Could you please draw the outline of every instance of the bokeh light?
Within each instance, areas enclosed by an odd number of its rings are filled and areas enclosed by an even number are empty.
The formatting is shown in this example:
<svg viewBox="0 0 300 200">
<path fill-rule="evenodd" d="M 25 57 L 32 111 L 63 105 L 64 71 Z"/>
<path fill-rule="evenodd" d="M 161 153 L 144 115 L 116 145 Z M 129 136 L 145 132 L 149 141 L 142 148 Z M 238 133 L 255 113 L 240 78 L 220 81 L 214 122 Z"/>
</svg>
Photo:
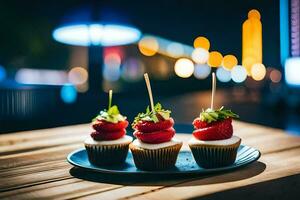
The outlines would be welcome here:
<svg viewBox="0 0 300 200">
<path fill-rule="evenodd" d="M 243 66 L 239 65 L 236 65 L 236 66 L 232 68 L 231 73 L 231 77 L 234 82 L 239 83 L 240 83 L 246 80 L 247 76 L 247 74 L 246 70 Z"/>
<path fill-rule="evenodd" d="M 121 64 L 121 57 L 116 53 L 112 53 L 105 55 L 104 60 L 103 75 L 104 79 L 108 80 L 109 81 L 116 81 L 120 78 L 121 74 L 120 66 Z"/>
<path fill-rule="evenodd" d="M 145 74 L 145 67 L 144 63 L 140 60 L 136 58 L 132 57 L 126 60 L 122 66 L 122 78 L 127 81 L 129 82 L 133 82 L 141 80 L 143 77 L 144 72 Z"/>
<path fill-rule="evenodd" d="M 208 77 L 211 71 L 211 68 L 206 64 L 196 64 L 195 67 L 194 72 L 194 76 L 198 79 L 204 79 Z"/>
<path fill-rule="evenodd" d="M 182 44 L 175 42 L 170 42 L 172 43 L 168 44 L 167 49 L 167 53 L 171 56 L 176 58 L 182 56 L 184 53 L 184 49 Z"/>
<path fill-rule="evenodd" d="M 194 41 L 194 48 L 202 48 L 208 50 L 209 50 L 210 46 L 210 43 L 208 39 L 204 37 L 201 36 L 197 37 Z"/>
<path fill-rule="evenodd" d="M 261 16 L 258 10 L 254 9 L 253 9 L 248 12 L 248 16 L 249 20 L 251 18 L 259 19 L 260 21 Z"/>
<path fill-rule="evenodd" d="M 90 25 L 82 24 L 72 25 L 60 27 L 54 30 L 53 35 L 52 33 L 54 39 L 59 42 L 72 45 L 86 46 L 95 45 L 109 46 L 122 45 L 129 44 L 137 41 L 141 37 L 141 33 L 137 28 L 127 26 L 110 24 L 102 25 L 104 24 L 88 24 Z"/>
<path fill-rule="evenodd" d="M 203 64 L 206 63 L 209 57 L 209 53 L 206 49 L 202 48 L 197 48 L 195 49 L 194 49 L 191 56 L 193 61 L 199 64 Z"/>
<path fill-rule="evenodd" d="M 260 63 L 256 63 L 258 64 L 254 64 L 251 69 L 251 74 L 253 79 L 257 81 L 259 81 L 263 79 L 264 79 L 264 78 L 266 74 L 266 69 L 264 65 Z"/>
<path fill-rule="evenodd" d="M 63 101 L 64 102 L 70 104 L 70 103 L 74 103 L 76 100 L 77 96 L 77 92 L 75 86 L 72 84 L 66 84 L 62 86 L 60 93 L 61 98 Z"/>
<path fill-rule="evenodd" d="M 4 67 L 0 65 L 0 82 L 4 80 L 5 80 L 6 76 L 6 71 Z"/>
<path fill-rule="evenodd" d="M 217 67 L 221 66 L 223 58 L 222 54 L 216 51 L 213 51 L 209 53 L 209 55 L 208 62 L 207 62 L 209 66 L 213 67 Z"/>
<path fill-rule="evenodd" d="M 222 67 L 219 67 L 216 71 L 216 75 L 217 79 L 221 82 L 229 82 L 231 79 L 231 72 L 227 70 Z"/>
<path fill-rule="evenodd" d="M 235 66 L 239 63 L 238 62 L 237 58 L 233 55 L 226 55 L 225 57 L 224 55 L 222 62 L 222 66 L 225 68 L 223 69 L 230 70 Z"/>
<path fill-rule="evenodd" d="M 273 83 L 279 83 L 280 82 L 282 78 L 282 74 L 279 70 L 275 69 L 271 71 L 270 74 L 270 78 Z"/>
<path fill-rule="evenodd" d="M 88 73 L 86 69 L 81 67 L 75 67 L 71 69 L 68 74 L 68 78 L 69 82 L 75 85 L 78 85 L 86 83 L 88 79 Z"/>
<path fill-rule="evenodd" d="M 145 36 L 139 41 L 138 46 L 141 53 L 146 56 L 151 56 L 155 55 L 158 51 L 159 47 L 159 44 L 156 38 L 151 36 Z"/>
<path fill-rule="evenodd" d="M 175 70 L 176 75 L 182 78 L 187 78 L 191 76 L 193 74 L 194 70 L 194 63 L 190 60 L 186 58 L 181 58 L 177 60 L 175 64 L 174 70 Z"/>
</svg>

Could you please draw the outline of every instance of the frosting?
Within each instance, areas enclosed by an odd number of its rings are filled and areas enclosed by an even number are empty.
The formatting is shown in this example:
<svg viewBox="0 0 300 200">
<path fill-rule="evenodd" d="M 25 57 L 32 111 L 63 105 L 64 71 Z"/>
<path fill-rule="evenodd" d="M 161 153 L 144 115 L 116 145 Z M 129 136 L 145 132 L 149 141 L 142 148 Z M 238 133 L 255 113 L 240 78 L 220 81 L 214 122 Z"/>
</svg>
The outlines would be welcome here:
<svg viewBox="0 0 300 200">
<path fill-rule="evenodd" d="M 193 136 L 189 141 L 188 143 L 192 145 L 202 144 L 209 145 L 225 145 L 223 146 L 234 144 L 238 142 L 240 140 L 242 140 L 240 138 L 236 136 L 232 136 L 232 137 L 228 139 L 218 140 L 212 140 L 208 141 L 200 140 L 197 139 Z"/>
<path fill-rule="evenodd" d="M 158 149 L 167 147 L 176 145 L 177 144 L 181 144 L 183 143 L 179 140 L 175 138 L 172 138 L 170 141 L 162 143 L 157 144 L 153 144 L 145 143 L 139 140 L 140 139 L 135 139 L 132 144 L 138 147 L 146 149 Z"/>
<path fill-rule="evenodd" d="M 94 140 L 90 135 L 84 142 L 85 144 L 98 145 L 107 145 L 122 144 L 131 143 L 133 139 L 131 136 L 125 135 L 124 136 L 118 139 L 114 140 L 106 140 L 98 141 Z"/>
</svg>

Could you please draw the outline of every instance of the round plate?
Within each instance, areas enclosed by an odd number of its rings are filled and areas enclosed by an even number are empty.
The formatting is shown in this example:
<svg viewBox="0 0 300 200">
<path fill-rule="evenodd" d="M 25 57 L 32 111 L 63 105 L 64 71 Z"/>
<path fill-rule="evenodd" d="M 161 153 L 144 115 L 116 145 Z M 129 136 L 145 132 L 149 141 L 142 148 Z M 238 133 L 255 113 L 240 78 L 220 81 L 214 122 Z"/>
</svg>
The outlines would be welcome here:
<svg viewBox="0 0 300 200">
<path fill-rule="evenodd" d="M 126 161 L 123 165 L 111 167 L 110 166 L 104 167 L 100 167 L 93 165 L 89 162 L 86 150 L 84 148 L 75 151 L 69 154 L 67 158 L 68 162 L 75 166 L 86 169 L 106 173 L 141 174 L 204 174 L 208 173 L 224 171 L 233 169 L 241 167 L 249 164 L 259 159 L 260 153 L 258 150 L 248 146 L 241 145 L 238 150 L 237 157 L 235 163 L 229 166 L 218 168 L 206 169 L 199 167 L 195 161 L 191 152 L 189 151 L 180 151 L 175 167 L 167 170 L 161 171 L 146 171 L 140 170 L 136 168 L 133 160 L 131 152 L 129 151 Z"/>
</svg>

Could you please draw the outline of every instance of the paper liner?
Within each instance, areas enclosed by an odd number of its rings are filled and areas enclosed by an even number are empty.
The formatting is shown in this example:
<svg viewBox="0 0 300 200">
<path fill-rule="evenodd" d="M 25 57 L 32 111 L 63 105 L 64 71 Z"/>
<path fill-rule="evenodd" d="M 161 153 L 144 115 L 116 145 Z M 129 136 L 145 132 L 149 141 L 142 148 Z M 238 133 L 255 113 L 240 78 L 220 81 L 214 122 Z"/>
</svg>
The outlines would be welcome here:
<svg viewBox="0 0 300 200">
<path fill-rule="evenodd" d="M 240 140 L 236 143 L 231 145 L 223 146 L 225 145 L 220 146 L 216 145 L 201 145 L 197 144 L 189 145 L 195 160 L 200 167 L 207 168 L 213 168 L 222 167 L 230 165 L 234 163 L 236 158 L 238 148 L 240 144 L 241 140 Z"/>
<path fill-rule="evenodd" d="M 111 165 L 118 165 L 124 163 L 128 153 L 129 145 L 130 144 L 125 144 L 105 145 L 97 145 L 85 144 L 85 148 L 86 148 L 89 160 L 92 164 L 100 166 Z"/>
<path fill-rule="evenodd" d="M 168 169 L 174 166 L 176 162 L 178 154 L 182 145 L 183 144 L 178 144 L 168 147 L 157 149 L 144 149 L 136 146 L 132 144 L 129 145 L 130 149 L 133 155 L 134 161 L 135 164 L 137 168 L 144 170 L 154 171 L 155 170 L 161 170 Z"/>
</svg>

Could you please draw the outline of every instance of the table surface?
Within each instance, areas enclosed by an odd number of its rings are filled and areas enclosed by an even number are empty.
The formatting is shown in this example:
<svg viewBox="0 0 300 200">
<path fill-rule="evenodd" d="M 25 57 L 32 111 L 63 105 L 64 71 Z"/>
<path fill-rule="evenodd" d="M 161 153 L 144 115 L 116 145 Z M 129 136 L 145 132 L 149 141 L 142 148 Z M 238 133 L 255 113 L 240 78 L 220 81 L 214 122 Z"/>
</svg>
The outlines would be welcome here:
<svg viewBox="0 0 300 200">
<path fill-rule="evenodd" d="M 101 174 L 93 172 L 88 172 L 70 165 L 66 160 L 67 155 L 73 150 L 83 147 L 83 141 L 91 131 L 90 124 L 61 127 L 57 128 L 22 132 L 0 135 L 0 199 L 39 199 L 43 198 L 54 199 L 68 199 L 72 198 L 87 199 L 120 199 L 124 198 L 135 199 L 201 199 L 230 195 L 234 195 L 236 191 L 242 192 L 243 196 L 254 197 L 249 193 L 259 191 L 257 186 L 272 182 L 276 183 L 272 189 L 267 184 L 261 192 L 271 195 L 276 191 L 287 190 L 282 184 L 286 184 L 285 178 L 295 176 L 300 173 L 300 138 L 288 134 L 281 130 L 242 122 L 234 121 L 235 134 L 242 138 L 242 143 L 257 148 L 263 153 L 258 161 L 238 170 L 202 176 L 156 177 L 152 176 L 140 177 Z M 177 137 L 185 142 L 189 139 L 190 135 L 178 133 Z M 189 148 L 184 144 L 183 149 Z M 292 184 L 296 185 L 295 180 Z"/>
</svg>

